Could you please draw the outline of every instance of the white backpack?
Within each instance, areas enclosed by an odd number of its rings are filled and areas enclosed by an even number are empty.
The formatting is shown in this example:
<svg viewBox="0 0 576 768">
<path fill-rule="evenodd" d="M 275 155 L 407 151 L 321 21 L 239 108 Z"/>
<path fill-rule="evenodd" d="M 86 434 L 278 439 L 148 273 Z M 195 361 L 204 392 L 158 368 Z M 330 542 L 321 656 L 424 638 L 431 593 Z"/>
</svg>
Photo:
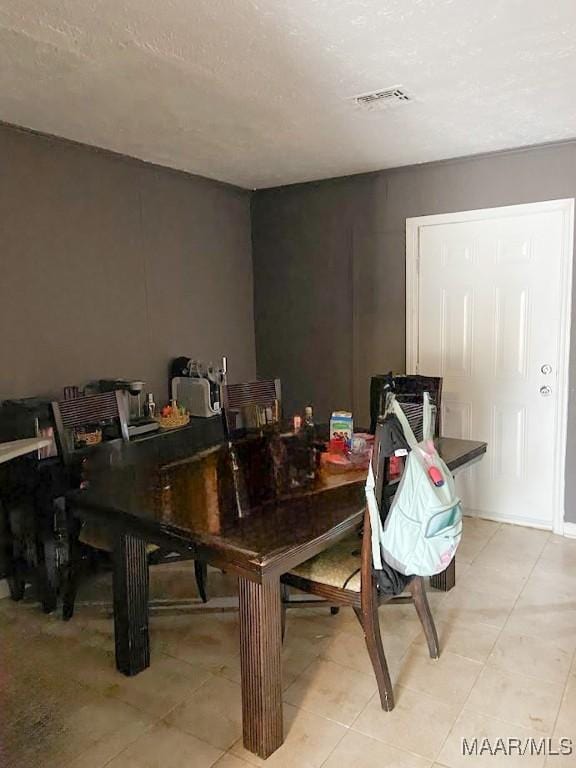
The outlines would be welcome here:
<svg viewBox="0 0 576 768">
<path fill-rule="evenodd" d="M 382 556 L 386 563 L 401 573 L 407 575 L 432 576 L 446 569 L 453 558 L 462 535 L 462 511 L 460 501 L 456 496 L 454 483 L 451 473 L 436 451 L 432 440 L 431 407 L 428 395 L 424 394 L 423 417 L 424 425 L 422 442 L 418 443 L 402 409 L 393 395 L 389 397 L 387 411 L 395 414 L 401 425 L 410 450 L 400 482 L 384 525 L 382 524 L 374 491 L 374 477 L 371 465 L 366 486 L 366 493 L 372 529 L 372 545 L 374 568 L 382 570 Z M 429 474 L 429 467 L 434 467 L 443 481 L 441 486 L 435 485 Z"/>
</svg>

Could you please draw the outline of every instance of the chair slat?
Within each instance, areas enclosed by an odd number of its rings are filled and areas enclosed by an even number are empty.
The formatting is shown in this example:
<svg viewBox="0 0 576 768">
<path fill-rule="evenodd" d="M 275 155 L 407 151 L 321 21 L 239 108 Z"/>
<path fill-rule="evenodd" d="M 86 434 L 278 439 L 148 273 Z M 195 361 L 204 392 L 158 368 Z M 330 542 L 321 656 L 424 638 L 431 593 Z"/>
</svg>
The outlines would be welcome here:
<svg viewBox="0 0 576 768">
<path fill-rule="evenodd" d="M 229 408 L 238 409 L 252 405 L 271 406 L 278 397 L 276 380 L 272 379 L 239 384 L 226 385 L 227 404 Z"/>
<path fill-rule="evenodd" d="M 59 402 L 58 404 L 64 428 L 69 428 L 86 425 L 92 422 L 110 419 L 119 418 L 119 412 L 117 400 L 115 391 L 99 394 L 76 398 Z"/>
</svg>

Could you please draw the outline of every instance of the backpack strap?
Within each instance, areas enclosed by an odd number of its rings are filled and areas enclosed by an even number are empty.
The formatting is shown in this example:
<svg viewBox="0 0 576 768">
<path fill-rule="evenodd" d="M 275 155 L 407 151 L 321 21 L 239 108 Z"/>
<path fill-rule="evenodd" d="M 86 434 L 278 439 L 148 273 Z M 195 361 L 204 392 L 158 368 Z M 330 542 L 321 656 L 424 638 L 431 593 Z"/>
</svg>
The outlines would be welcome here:
<svg viewBox="0 0 576 768">
<path fill-rule="evenodd" d="M 433 439 L 434 434 L 433 421 L 433 408 L 430 400 L 430 396 L 428 392 L 423 392 L 423 442 Z"/>
<path fill-rule="evenodd" d="M 383 535 L 383 528 L 378 505 L 375 494 L 375 480 L 371 462 L 369 462 L 368 475 L 365 487 L 365 493 L 369 513 L 371 529 L 372 558 L 374 568 L 381 571 L 383 567 L 380 543 Z"/>
</svg>

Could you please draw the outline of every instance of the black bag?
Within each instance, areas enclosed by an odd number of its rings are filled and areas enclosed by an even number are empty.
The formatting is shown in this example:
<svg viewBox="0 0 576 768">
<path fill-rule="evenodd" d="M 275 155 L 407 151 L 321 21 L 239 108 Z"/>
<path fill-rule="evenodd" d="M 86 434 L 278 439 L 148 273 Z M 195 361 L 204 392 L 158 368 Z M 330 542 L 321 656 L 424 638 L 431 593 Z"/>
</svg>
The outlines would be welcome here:
<svg viewBox="0 0 576 768">
<path fill-rule="evenodd" d="M 410 449 L 404 435 L 404 432 L 399 420 L 395 414 L 389 413 L 383 420 L 379 422 L 381 427 L 381 435 L 380 450 L 387 456 L 393 456 L 397 450 L 409 451 Z"/>
<path fill-rule="evenodd" d="M 380 450 L 387 456 L 393 456 L 397 450 L 409 451 L 410 449 L 404 435 L 404 431 L 396 414 L 391 413 L 379 419 L 380 439 Z M 375 570 L 375 575 L 378 591 L 382 594 L 394 596 L 401 594 L 412 579 L 399 572 L 383 561 L 381 570 Z M 380 512 L 381 517 L 385 518 L 388 511 L 388 505 L 383 502 Z M 377 495 L 381 496 L 383 488 L 377 488 Z"/>
</svg>

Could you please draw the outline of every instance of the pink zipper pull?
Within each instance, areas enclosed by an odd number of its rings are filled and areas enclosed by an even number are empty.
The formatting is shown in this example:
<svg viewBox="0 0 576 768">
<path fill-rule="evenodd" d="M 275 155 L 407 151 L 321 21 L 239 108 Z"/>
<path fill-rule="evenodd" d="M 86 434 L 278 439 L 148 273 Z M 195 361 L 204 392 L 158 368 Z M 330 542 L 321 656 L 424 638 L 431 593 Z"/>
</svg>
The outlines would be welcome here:
<svg viewBox="0 0 576 768">
<path fill-rule="evenodd" d="M 428 473 L 429 477 L 433 484 L 437 487 L 442 487 L 445 482 L 440 471 L 436 466 L 430 465 L 428 468 Z"/>
</svg>

